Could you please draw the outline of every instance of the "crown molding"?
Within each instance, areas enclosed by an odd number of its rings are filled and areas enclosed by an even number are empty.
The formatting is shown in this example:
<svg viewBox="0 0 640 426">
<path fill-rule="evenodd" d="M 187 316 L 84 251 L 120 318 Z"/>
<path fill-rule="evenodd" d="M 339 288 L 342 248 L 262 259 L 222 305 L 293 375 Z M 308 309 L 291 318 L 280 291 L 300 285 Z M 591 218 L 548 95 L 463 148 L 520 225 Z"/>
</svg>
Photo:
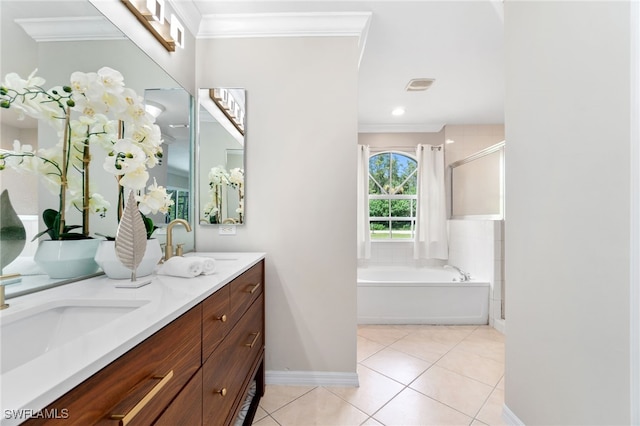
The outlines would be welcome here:
<svg viewBox="0 0 640 426">
<path fill-rule="evenodd" d="M 22 19 L 16 19 L 15 22 L 22 27 L 27 34 L 37 42 L 105 40 L 122 40 L 126 39 L 123 33 L 116 28 L 112 23 L 102 16 L 89 16 L 87 17 L 36 18 Z"/>
<path fill-rule="evenodd" d="M 432 124 L 360 124 L 358 131 L 360 133 L 439 133 L 445 125 L 442 123 L 434 123 Z"/>
<path fill-rule="evenodd" d="M 358 37 L 359 54 L 359 62 L 362 58 L 372 15 L 372 12 L 315 12 L 313 13 L 280 13 L 242 14 L 214 14 L 202 16 L 196 38 L 200 39 L 223 38 L 278 37 Z"/>
<path fill-rule="evenodd" d="M 202 16 L 197 37 L 202 38 L 271 37 L 337 36 L 355 36 L 360 37 L 368 27 L 372 12 L 332 12 L 322 13 L 274 13 L 252 14 L 215 14 Z"/>
</svg>

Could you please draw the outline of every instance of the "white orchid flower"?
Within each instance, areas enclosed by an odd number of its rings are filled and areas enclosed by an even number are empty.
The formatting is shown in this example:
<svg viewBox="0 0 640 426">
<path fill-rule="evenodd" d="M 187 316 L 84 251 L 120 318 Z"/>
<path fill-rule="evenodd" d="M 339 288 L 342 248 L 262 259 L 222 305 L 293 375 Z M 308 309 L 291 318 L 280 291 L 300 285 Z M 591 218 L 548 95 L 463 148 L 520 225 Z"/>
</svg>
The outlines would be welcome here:
<svg viewBox="0 0 640 426">
<path fill-rule="evenodd" d="M 128 172 L 121 177 L 119 182 L 122 187 L 138 190 L 140 190 L 144 188 L 149 178 L 149 174 L 144 166 L 142 166 Z"/>
<path fill-rule="evenodd" d="M 169 207 L 175 203 L 171 198 L 171 195 L 167 193 L 166 189 L 162 186 L 158 186 L 155 177 L 154 179 L 154 183 L 148 187 L 148 192 L 145 194 L 136 198 L 139 202 L 138 207 L 141 213 L 146 215 L 151 213 L 154 214 L 160 212 L 165 214 L 168 213 Z"/>
</svg>

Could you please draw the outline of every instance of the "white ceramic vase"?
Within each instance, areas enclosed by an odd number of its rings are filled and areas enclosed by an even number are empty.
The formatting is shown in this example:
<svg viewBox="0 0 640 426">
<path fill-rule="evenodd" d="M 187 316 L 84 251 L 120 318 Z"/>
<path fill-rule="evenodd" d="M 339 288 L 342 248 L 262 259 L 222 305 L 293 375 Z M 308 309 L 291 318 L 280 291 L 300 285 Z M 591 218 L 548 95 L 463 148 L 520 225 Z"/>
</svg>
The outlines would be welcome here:
<svg viewBox="0 0 640 426">
<path fill-rule="evenodd" d="M 38 265 L 50 278 L 63 279 L 69 279 L 92 274 L 98 272 L 99 267 L 94 258 L 98 246 L 102 241 L 98 239 L 81 239 L 77 240 L 46 240 L 40 241 L 34 257 L 34 260 Z"/>
<path fill-rule="evenodd" d="M 124 266 L 121 261 L 117 258 L 115 251 L 115 241 L 102 240 L 95 254 L 95 261 L 109 278 L 114 279 L 127 279 L 131 278 L 131 270 Z M 153 238 L 147 240 L 147 247 L 145 253 L 141 262 L 136 270 L 136 277 L 142 277 L 151 275 L 162 256 L 162 250 L 157 239 Z"/>
</svg>

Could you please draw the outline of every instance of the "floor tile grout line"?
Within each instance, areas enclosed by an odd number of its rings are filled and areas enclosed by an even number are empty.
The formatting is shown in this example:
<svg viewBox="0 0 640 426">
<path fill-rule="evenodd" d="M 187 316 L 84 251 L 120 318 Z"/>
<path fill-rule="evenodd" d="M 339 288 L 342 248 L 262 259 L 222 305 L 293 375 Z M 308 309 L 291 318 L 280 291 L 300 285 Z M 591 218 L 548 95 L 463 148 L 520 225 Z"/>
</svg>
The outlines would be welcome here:
<svg viewBox="0 0 640 426">
<path fill-rule="evenodd" d="M 404 387 L 401 391 L 388 401 L 373 414 L 371 416 L 374 420 L 379 421 L 373 416 L 388 404 L 402 392 L 409 388 L 432 400 L 444 405 L 464 415 L 471 418 L 470 425 L 476 420 L 481 421 L 476 417 L 480 412 L 497 387 L 504 374 L 501 377 L 496 383 L 491 391 L 478 410 L 472 417 L 461 411 L 423 393 L 411 387 L 411 386 L 417 379 L 423 375 L 443 358 L 473 334 L 473 333 L 480 328 L 477 327 L 454 345 L 441 356 L 407 385 L 401 383 Z M 485 385 L 490 386 L 490 385 L 471 377 L 469 377 L 460 373 L 441 366 L 438 367 Z M 415 358 L 423 359 L 394 348 L 389 347 L 400 340 L 401 340 L 413 333 L 410 333 L 386 346 L 385 349 L 388 348 L 398 351 Z M 468 353 L 479 356 L 486 359 L 490 359 L 473 352 L 461 350 Z M 386 377 L 387 376 L 363 364 L 364 367 L 369 368 Z M 389 378 L 397 382 L 398 381 L 390 377 Z M 429 362 L 431 361 L 423 360 Z M 494 360 L 492 361 L 499 362 Z"/>
<path fill-rule="evenodd" d="M 372 414 L 367 413 L 350 402 L 331 391 L 331 387 L 325 386 L 315 386 L 290 401 L 270 412 L 261 407 L 267 414 L 260 421 L 267 417 L 274 421 L 277 425 L 281 424 L 271 415 L 296 401 L 316 389 L 323 388 L 332 394 L 367 416 L 363 423 L 372 420 L 382 424 L 378 419 L 373 417 L 408 388 L 430 399 L 446 406 L 466 416 L 472 418 L 470 424 L 476 421 L 484 423 L 476 417 L 482 410 L 497 388 L 504 375 L 504 373 L 492 388 L 489 394 L 473 417 L 447 404 L 421 392 L 411 387 L 412 384 L 429 370 L 448 354 L 455 349 L 463 342 L 473 335 L 477 331 L 483 329 L 480 327 L 476 327 L 467 332 L 465 337 L 458 341 L 434 362 L 429 361 L 406 352 L 392 347 L 391 346 L 403 339 L 415 333 L 424 330 L 420 328 L 411 329 L 401 337 L 398 338 L 389 343 L 383 343 L 358 334 L 358 336 L 364 339 L 377 344 L 382 347 L 361 360 L 357 361 L 357 365 L 361 366 L 370 370 L 401 385 L 402 389 L 397 392 Z M 417 359 L 429 363 L 428 367 L 407 384 L 401 382 L 380 372 L 375 369 L 363 364 L 363 362 L 383 350 L 388 348 Z M 485 385 L 492 386 L 479 380 L 441 366 L 438 366 L 441 368 L 477 382 Z M 461 351 L 503 364 L 495 359 L 486 357 L 472 351 L 460 348 Z M 489 337 L 485 339 L 479 336 L 481 340 L 497 341 Z"/>
<path fill-rule="evenodd" d="M 296 397 L 292 400 L 277 408 L 273 411 L 271 412 L 267 411 L 265 407 L 260 405 L 259 405 L 270 417 L 272 413 L 275 413 L 281 409 L 299 399 L 303 396 L 306 395 L 316 389 L 322 386 L 315 386 L 311 387 L 313 388 Z"/>
<path fill-rule="evenodd" d="M 475 415 L 474 418 L 483 423 L 485 423 L 477 417 L 485 406 L 488 401 L 496 390 L 498 385 L 504 376 L 504 372 L 503 374 L 491 391 L 483 403 L 478 411 Z"/>
</svg>

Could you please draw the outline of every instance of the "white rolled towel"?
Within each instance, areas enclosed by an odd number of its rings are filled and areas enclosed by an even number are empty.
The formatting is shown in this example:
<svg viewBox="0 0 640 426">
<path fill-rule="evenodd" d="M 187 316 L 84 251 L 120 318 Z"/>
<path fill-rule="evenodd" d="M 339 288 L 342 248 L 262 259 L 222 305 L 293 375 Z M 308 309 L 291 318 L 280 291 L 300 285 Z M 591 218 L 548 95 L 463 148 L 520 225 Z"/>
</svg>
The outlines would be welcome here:
<svg viewBox="0 0 640 426">
<path fill-rule="evenodd" d="M 203 264 L 200 259 L 192 257 L 185 257 L 175 256 L 165 261 L 158 270 L 158 274 L 189 278 L 200 275 L 203 271 Z"/>
<path fill-rule="evenodd" d="M 203 257 L 193 256 L 189 258 L 196 259 L 198 259 L 202 264 L 202 275 L 208 275 L 213 274 L 216 270 L 216 264 L 215 259 L 208 257 Z"/>
</svg>

